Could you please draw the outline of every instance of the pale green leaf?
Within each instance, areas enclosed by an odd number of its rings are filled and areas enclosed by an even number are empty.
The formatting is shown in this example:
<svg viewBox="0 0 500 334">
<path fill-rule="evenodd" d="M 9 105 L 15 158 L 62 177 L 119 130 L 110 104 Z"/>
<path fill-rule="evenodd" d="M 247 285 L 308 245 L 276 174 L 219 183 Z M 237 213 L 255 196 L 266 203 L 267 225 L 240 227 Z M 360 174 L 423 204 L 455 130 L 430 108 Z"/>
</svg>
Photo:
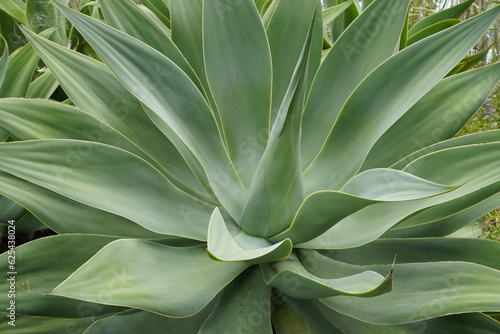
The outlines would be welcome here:
<svg viewBox="0 0 500 334">
<path fill-rule="evenodd" d="M 343 219 L 359 210 L 382 201 L 393 202 L 419 199 L 440 194 L 448 191 L 454 188 L 433 183 L 406 173 L 387 169 L 376 169 L 360 174 L 349 181 L 341 192 L 328 191 L 316 192 L 310 195 L 305 199 L 294 218 L 290 228 L 270 239 L 276 241 L 289 238 L 295 243 L 302 243 L 322 234 Z M 390 210 L 391 206 L 388 202 L 386 208 Z"/>
<path fill-rule="evenodd" d="M 140 40 L 154 48 L 170 59 L 181 68 L 200 89 L 202 89 L 199 80 L 187 61 L 177 47 L 161 28 L 160 26 L 150 19 L 148 15 L 137 6 L 130 1 L 116 0 L 101 0 L 100 3 L 107 24 L 127 34 Z"/>
<path fill-rule="evenodd" d="M 123 134 L 132 141 L 162 166 L 161 170 L 177 187 L 203 199 L 205 192 L 176 148 L 153 123 L 145 113 L 139 101 L 129 92 L 122 85 L 104 64 L 39 37 L 28 30 L 23 28 L 23 31 L 33 46 L 45 62 L 75 105 L 94 116 Z M 93 86 L 92 90 L 86 89 Z"/>
<path fill-rule="evenodd" d="M 353 0 L 351 0 L 339 4 L 337 5 L 331 6 L 323 10 L 322 14 L 323 18 L 323 24 L 329 24 L 336 18 L 340 15 L 352 4 Z"/>
<path fill-rule="evenodd" d="M 178 248 L 137 240 L 119 240 L 111 243 L 102 249 L 61 284 L 53 290 L 51 294 L 63 296 L 105 304 L 128 306 L 172 317 L 184 317 L 193 315 L 205 307 L 219 292 L 248 266 L 244 263 L 238 262 L 230 263 L 217 261 L 210 258 L 203 247 Z M 109 290 L 109 285 L 113 287 L 112 294 Z M 160 293 L 162 298 L 157 298 Z"/>
<path fill-rule="evenodd" d="M 422 30 L 408 38 L 407 43 L 408 46 L 417 42 L 427 37 L 460 23 L 461 21 L 457 19 L 448 19 L 434 24 Z"/>
<path fill-rule="evenodd" d="M 15 300 L 17 313 L 25 315 L 67 318 L 90 318 L 98 315 L 112 313 L 122 310 L 122 308 L 99 305 L 83 301 L 78 301 L 70 299 L 45 295 L 90 258 L 100 249 L 116 238 L 93 235 L 62 235 L 42 238 L 20 246 L 15 249 L 16 263 L 16 293 Z M 4 252 L 0 257 L 0 267 L 3 273 L 12 272 L 8 268 L 8 252 Z M 0 286 L 0 292 L 7 297 L 10 285 L 5 283 Z M 9 300 L 3 297 L 2 301 Z"/>
<path fill-rule="evenodd" d="M 471 333 L 478 334 L 491 334 L 500 331 L 500 324 L 496 321 L 481 313 L 460 314 L 413 322 L 408 324 L 394 325 L 378 325 L 360 321 L 333 311 L 321 303 L 317 303 L 318 311 L 344 332 L 341 333 L 372 334 L 434 334 L 442 334 L 446 332 L 456 334 L 467 334 Z"/>
<path fill-rule="evenodd" d="M 7 72 L 9 53 L 9 51 L 7 43 L 3 36 L 0 36 L 0 47 L 1 51 L 0 62 L 0 90 L 2 86 Z"/>
<path fill-rule="evenodd" d="M 403 157 L 433 144 L 453 137 L 483 103 L 499 80 L 500 76 L 500 63 L 452 76 L 441 81 L 411 108 L 390 128 L 386 131 L 372 148 L 363 165 L 362 170 L 378 167 L 385 167 L 393 164 Z M 408 131 L 409 127 L 413 131 Z"/>
<path fill-rule="evenodd" d="M 279 1 L 277 6 L 266 28 L 272 59 L 273 80 L 272 87 L 272 109 L 271 124 L 273 123 L 291 82 L 298 63 L 300 59 L 310 33 L 311 23 L 315 14 L 318 5 L 316 0 L 291 0 L 286 1 Z M 285 25 L 288 28 L 286 34 L 283 32 Z"/>
<path fill-rule="evenodd" d="M 85 233 L 107 235 L 119 237 L 151 238 L 169 238 L 168 236 L 155 233 L 125 218 L 80 203 L 42 187 L 0 171 L 0 193 L 8 196 L 17 203 L 22 205 L 51 229 L 58 233 Z M 0 204 L 2 208 L 2 212 L 9 216 L 5 220 L 16 218 L 15 212 L 9 211 L 23 209 L 13 202 L 9 205 L 4 203 L 0 197 Z M 53 164 L 47 171 L 56 173 L 62 169 Z M 59 212 L 55 216 L 54 212 Z"/>
<path fill-rule="evenodd" d="M 219 209 L 215 209 L 211 217 L 208 232 L 208 251 L 212 257 L 222 261 L 247 261 L 250 263 L 261 263 L 280 260 L 290 255 L 292 248 L 292 244 L 289 239 L 273 244 L 265 239 L 249 235 L 239 229 L 237 224 L 230 221 L 226 222 Z M 229 228 L 234 231 L 232 234 Z"/>
<path fill-rule="evenodd" d="M 333 278 L 317 277 L 306 270 L 299 261 L 295 255 L 292 255 L 285 260 L 261 265 L 262 274 L 267 285 L 274 287 L 291 297 L 302 299 L 309 299 L 324 298 L 329 296 L 348 295 L 359 297 L 370 297 L 386 293 L 391 290 L 392 282 L 392 276 L 385 277 L 373 271 L 366 271 L 346 277 L 338 278 Z"/>
<path fill-rule="evenodd" d="M 441 150 L 455 147 L 486 143 L 493 142 L 500 142 L 500 130 L 492 130 L 483 132 L 471 134 L 450 139 L 449 140 L 441 141 L 431 145 L 431 142 L 422 143 L 418 142 L 424 147 L 417 151 L 400 160 L 391 166 L 392 168 L 399 169 L 403 169 L 407 165 L 413 161 L 425 155 Z"/>
<path fill-rule="evenodd" d="M 435 13 L 424 18 L 411 27 L 408 33 L 409 36 L 415 35 L 415 34 L 432 25 L 447 19 L 458 19 L 474 2 L 474 0 L 467 0 L 457 5 L 444 10 L 439 11 Z"/>
<path fill-rule="evenodd" d="M 204 1 L 203 14 L 203 49 L 205 66 L 208 82 L 217 107 L 228 152 L 244 184 L 249 185 L 264 151 L 267 135 L 270 131 L 271 95 L 272 79 L 271 56 L 265 31 L 253 0 L 242 0 L 233 3 L 222 0 Z"/>
<path fill-rule="evenodd" d="M 344 106 L 323 148 L 314 161 L 304 173 L 304 185 L 306 193 L 322 189 L 339 189 L 353 176 L 357 173 L 374 144 L 396 121 L 450 71 L 474 45 L 500 13 L 500 5 L 486 12 L 453 27 L 427 38 L 404 49 L 378 67 L 356 88 Z M 356 131 L 352 131 L 352 126 L 356 126 Z M 387 83 L 381 86 L 380 82 Z"/>
<path fill-rule="evenodd" d="M 378 65 L 392 55 L 398 44 L 401 31 L 406 15 L 408 0 L 394 2 L 379 1 L 362 13 L 356 21 L 352 23 L 342 36 L 338 39 L 331 49 L 320 67 L 314 80 L 308 102 L 304 111 L 303 122 L 303 133 L 312 134 L 302 137 L 302 148 L 301 153 L 303 169 L 307 168 L 322 147 L 343 105 L 352 92 L 366 76 Z"/>
<path fill-rule="evenodd" d="M 129 219 L 152 231 L 163 234 L 187 237 L 198 240 L 206 240 L 209 217 L 214 207 L 201 202 L 178 190 L 157 170 L 145 161 L 130 153 L 114 147 L 98 143 L 73 140 L 40 140 L 0 144 L 0 169 L 38 185 L 85 204 Z M 53 166 L 57 167 L 54 172 Z"/>
<path fill-rule="evenodd" d="M 25 45 L 12 53 L 9 57 L 7 69 L 4 78 L 2 86 L 0 88 L 0 97 L 21 97 L 26 95 L 36 67 L 38 62 L 40 59 L 31 45 Z"/>
<path fill-rule="evenodd" d="M 433 263 L 412 263 L 395 265 L 394 274 L 396 278 L 391 292 L 370 298 L 359 299 L 348 296 L 339 296 L 321 299 L 323 303 L 337 312 L 359 320 L 376 324 L 400 324 L 433 318 L 456 313 L 462 313 L 500 310 L 500 292 L 490 287 L 497 285 L 500 275 L 500 271 L 473 263 L 457 262 L 437 262 Z M 388 266 L 380 266 L 379 271 L 388 270 Z"/>
<path fill-rule="evenodd" d="M 27 22 L 26 20 L 25 9 L 26 5 L 25 4 L 22 0 L 2 0 L 0 3 L 0 9 L 4 11 L 10 15 L 12 17 L 18 21 L 24 24 L 28 23 Z"/>
<path fill-rule="evenodd" d="M 165 121 L 175 133 L 197 157 L 207 173 L 208 178 L 213 189 L 219 200 L 233 217 L 237 217 L 241 211 L 241 207 L 245 190 L 232 163 L 227 154 L 212 112 L 202 94 L 187 76 L 170 60 L 149 46 L 91 18 L 61 6 L 57 6 L 80 31 L 104 60 L 113 72 L 126 87 L 146 105 Z M 144 58 L 150 59 L 147 63 L 142 62 Z"/>
<path fill-rule="evenodd" d="M 405 171 L 427 180 L 441 184 L 463 184 L 455 189 L 433 197 L 404 202 L 380 203 L 369 206 L 352 214 L 341 221 L 320 236 L 308 242 L 296 246 L 303 248 L 322 249 L 326 248 L 339 249 L 357 247 L 377 239 L 395 225 L 412 214 L 439 204 L 446 205 L 460 200 L 465 197 L 467 202 L 462 204 L 462 209 L 488 198 L 498 192 L 500 184 L 500 174 L 498 170 L 497 153 L 500 148 L 500 142 L 457 147 L 431 153 L 416 160 L 405 169 Z M 449 215 L 445 209 L 440 217 L 443 218 Z M 353 233 L 358 230 L 364 233 Z M 437 210 L 435 214 L 441 214 Z M 371 224 L 366 224 L 367 220 Z"/>
<path fill-rule="evenodd" d="M 30 83 L 26 96 L 31 97 L 49 99 L 59 86 L 59 84 L 54 76 L 50 70 L 46 69 L 43 73 Z"/>
<path fill-rule="evenodd" d="M 496 243 L 488 240 L 459 238 L 392 238 L 390 239 L 380 239 L 363 246 L 351 249 L 329 251 L 329 250 L 322 251 L 322 253 L 334 259 L 358 265 L 368 266 L 378 264 L 391 264 L 397 254 L 397 263 L 415 263 L 449 261 L 465 261 L 479 264 L 500 270 L 500 264 L 497 255 L 500 250 L 500 243 Z"/>
</svg>

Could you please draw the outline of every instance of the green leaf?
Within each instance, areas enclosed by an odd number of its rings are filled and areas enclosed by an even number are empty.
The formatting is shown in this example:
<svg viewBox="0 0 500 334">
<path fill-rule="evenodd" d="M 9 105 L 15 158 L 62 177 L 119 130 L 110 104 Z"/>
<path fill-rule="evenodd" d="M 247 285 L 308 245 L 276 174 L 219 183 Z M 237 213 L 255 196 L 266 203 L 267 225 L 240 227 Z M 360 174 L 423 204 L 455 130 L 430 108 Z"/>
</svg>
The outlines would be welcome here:
<svg viewBox="0 0 500 334">
<path fill-rule="evenodd" d="M 441 31 L 453 26 L 461 22 L 460 20 L 456 19 L 447 19 L 434 24 L 422 30 L 408 38 L 407 43 L 408 46 L 417 42 L 423 39 Z"/>
<path fill-rule="evenodd" d="M 169 7 L 166 2 L 167 0 L 142 0 L 141 2 L 148 8 L 168 27 L 170 27 L 170 11 Z"/>
<path fill-rule="evenodd" d="M 16 20 L 24 24 L 28 23 L 27 22 L 25 14 L 25 7 L 26 7 L 25 3 L 21 0 L 3 0 L 0 4 L 0 9 L 4 11 Z"/>
<path fill-rule="evenodd" d="M 203 199 L 205 192 L 176 148 L 153 123 L 145 113 L 139 101 L 129 92 L 122 85 L 108 68 L 102 63 L 39 37 L 26 29 L 22 29 L 25 35 L 50 69 L 72 101 L 80 108 L 94 116 L 123 134 L 132 141 L 162 166 L 161 170 L 179 188 Z M 90 91 L 84 87 L 94 87 Z"/>
<path fill-rule="evenodd" d="M 49 317 L 72 318 L 91 318 L 99 315 L 112 313 L 122 310 L 121 308 L 105 306 L 83 301 L 78 301 L 61 297 L 47 296 L 46 294 L 96 253 L 100 249 L 116 238 L 93 235 L 61 235 L 43 238 L 21 245 L 15 249 L 16 265 L 15 284 L 16 288 L 15 294 L 16 310 L 18 314 Z M 0 267 L 3 273 L 12 272 L 8 268 L 8 256 L 13 255 L 5 251 L 0 257 Z M 7 296 L 11 284 L 4 284 L 0 285 L 0 291 L 3 296 Z M 1 307 L 5 311 L 9 298 L 2 298 Z M 109 288 L 114 288 L 114 283 L 110 283 Z"/>
<path fill-rule="evenodd" d="M 279 303 L 274 304 L 272 321 L 277 334 L 296 334 L 309 333 L 307 334 L 341 333 L 335 325 L 328 322 L 319 310 L 314 301 L 293 299 L 285 294 L 279 294 Z"/>
<path fill-rule="evenodd" d="M 217 207 L 212 214 L 210 221 L 208 232 L 208 251 L 212 257 L 222 261 L 246 261 L 253 264 L 263 263 L 271 261 L 277 261 L 289 256 L 292 250 L 292 242 L 288 239 L 275 244 L 271 243 L 265 239 L 249 235 L 239 229 L 237 224 L 233 222 L 225 220 Z"/>
<path fill-rule="evenodd" d="M 168 236 L 155 233 L 127 219 L 83 204 L 75 201 L 42 187 L 0 171 L 0 193 L 9 196 L 9 198 L 22 205 L 51 229 L 59 233 L 85 233 L 107 235 L 119 237 L 152 238 L 169 238 Z M 0 198 L 0 203 L 4 213 L 10 216 L 3 221 L 15 218 L 15 214 L 7 210 L 15 204 L 13 209 L 22 210 L 23 215 L 25 210 L 13 202 L 8 206 L 2 202 L 2 198 Z M 52 172 L 60 171 L 62 168 L 52 164 Z M 53 215 L 57 211 L 60 215 Z"/>
<path fill-rule="evenodd" d="M 291 0 L 286 1 L 279 1 L 277 6 L 266 28 L 272 59 L 273 80 L 272 87 L 272 94 L 271 125 L 276 118 L 279 109 L 285 97 L 297 65 L 303 53 L 304 48 L 310 35 L 311 23 L 315 15 L 318 4 L 316 0 Z M 287 26 L 287 34 L 283 33 L 283 26 Z"/>
<path fill-rule="evenodd" d="M 40 58 L 33 49 L 31 45 L 26 45 L 18 49 L 9 56 L 7 69 L 4 75 L 3 85 L 0 88 L 0 97 L 21 97 L 26 95 L 35 69 Z"/>
<path fill-rule="evenodd" d="M 229 155 L 234 164 L 243 183 L 248 187 L 263 154 L 266 142 L 261 139 L 266 139 L 270 128 L 272 74 L 271 61 L 271 56 L 265 31 L 253 0 L 242 0 L 232 3 L 222 0 L 204 1 L 203 14 L 203 49 L 205 66 L 208 82 L 215 101 L 220 118 L 224 137 Z M 242 148 L 243 142 L 248 148 Z"/>
<path fill-rule="evenodd" d="M 240 262 L 232 263 L 222 262 L 211 259 L 203 247 L 178 248 L 137 240 L 118 240 L 106 246 L 61 284 L 53 290 L 51 294 L 92 301 L 104 304 L 128 306 L 154 312 L 163 315 L 174 317 L 184 317 L 194 315 L 203 308 L 230 282 L 248 266 Z M 109 285 L 113 286 L 113 293 L 109 292 Z M 159 292 L 164 297 L 157 299 Z"/>
<path fill-rule="evenodd" d="M 456 187 L 437 184 L 415 176 L 411 174 L 395 170 L 387 169 L 373 169 L 357 175 L 348 182 L 340 191 L 354 195 L 359 196 L 378 201 L 402 201 L 419 199 L 437 195 L 451 190 Z"/>
<path fill-rule="evenodd" d="M 401 51 L 378 67 L 358 86 L 344 106 L 322 150 L 308 169 L 303 173 L 305 192 L 308 194 L 316 190 L 327 189 L 339 189 L 353 176 L 357 173 L 374 144 L 397 120 L 447 74 L 484 33 L 500 13 L 500 5 L 486 12 L 453 27 L 425 39 Z M 352 131 L 352 125 L 356 125 L 356 131 Z M 380 82 L 388 83 L 380 87 Z"/>
<path fill-rule="evenodd" d="M 100 334 L 104 333 L 111 334 L 119 334 L 126 333 L 131 334 L 154 333 L 161 329 L 166 329 L 174 333 L 196 333 L 213 310 L 214 305 L 211 302 L 209 305 L 192 317 L 184 318 L 170 318 L 149 312 L 138 310 L 133 310 L 115 315 L 95 321 L 83 334 Z"/>
<path fill-rule="evenodd" d="M 404 114 L 401 118 L 384 133 L 372 148 L 363 165 L 362 170 L 378 167 L 385 167 L 393 164 L 403 157 L 423 148 L 453 137 L 458 132 L 474 113 L 481 106 L 497 83 L 500 76 L 500 63 L 449 77 L 441 81 Z M 411 127 L 412 131 L 408 131 Z"/>
<path fill-rule="evenodd" d="M 216 334 L 223 333 L 229 329 L 233 331 L 252 333 L 273 334 L 271 322 L 271 288 L 267 287 L 264 282 L 260 273 L 259 268 L 255 267 L 240 275 L 228 286 L 223 291 L 222 296 L 214 311 L 200 329 L 199 334 Z"/>
<path fill-rule="evenodd" d="M 487 143 L 492 142 L 496 142 L 500 141 L 500 130 L 491 130 L 489 131 L 481 132 L 458 137 L 443 141 L 438 142 L 434 144 L 427 146 L 426 142 L 421 144 L 425 147 L 411 154 L 395 163 L 390 167 L 397 169 L 403 169 L 407 165 L 413 161 L 425 155 L 444 149 L 470 145 Z"/>
<path fill-rule="evenodd" d="M 420 334 L 424 333 L 429 334 L 442 334 L 444 328 L 449 333 L 465 334 L 469 333 L 480 334 L 489 334 L 497 332 L 500 328 L 500 324 L 496 321 L 481 313 L 461 314 L 430 319 L 426 321 L 418 321 L 407 324 L 395 325 L 378 325 L 360 321 L 333 311 L 321 303 L 317 303 L 319 313 L 327 318 L 345 333 L 368 334 Z"/>
<path fill-rule="evenodd" d="M 396 3 L 384 1 L 377 1 L 370 9 L 363 12 L 356 21 L 352 23 L 342 36 L 335 43 L 324 60 L 315 77 L 303 117 L 303 133 L 314 133 L 314 136 L 303 136 L 301 154 L 303 169 L 307 168 L 322 147 L 343 105 L 352 92 L 367 75 L 384 60 L 391 56 L 398 45 L 402 26 L 404 22 L 409 1 L 397 1 Z"/>
<path fill-rule="evenodd" d="M 40 75 L 34 80 L 30 84 L 27 91 L 26 95 L 29 97 L 42 98 L 46 99 L 50 98 L 55 91 L 59 86 L 59 84 L 54 76 L 50 70 L 46 69 L 45 72 Z"/>
<path fill-rule="evenodd" d="M 0 90 L 2 86 L 7 72 L 8 65 L 9 51 L 7 43 L 5 39 L 1 36 L 0 37 L 0 47 L 1 51 L 0 62 Z"/>
<path fill-rule="evenodd" d="M 13 137 L 20 140 L 55 139 L 71 139 L 84 140 L 106 144 L 117 147 L 139 156 L 155 166 L 155 162 L 141 150 L 120 133 L 91 115 L 84 112 L 74 107 L 64 104 L 45 100 L 29 99 L 18 99 L 11 98 L 7 99 L 0 99 L 0 116 L 3 121 L 1 127 Z M 86 153 L 78 152 L 82 157 Z"/>
<path fill-rule="evenodd" d="M 348 295 L 359 297 L 370 297 L 385 293 L 391 290 L 392 282 L 392 276 L 384 277 L 372 271 L 366 271 L 350 276 L 339 278 L 321 278 L 314 275 L 309 272 L 304 268 L 295 255 L 292 255 L 284 260 L 261 265 L 262 274 L 267 285 L 278 289 L 287 295 L 295 298 L 304 299 L 309 299 L 324 298 L 329 296 Z M 335 268 L 331 268 L 333 272 Z"/>
<path fill-rule="evenodd" d="M 58 7 L 66 16 L 80 31 L 104 60 L 113 72 L 126 87 L 146 105 L 165 121 L 176 134 L 197 157 L 207 173 L 211 186 L 220 201 L 233 217 L 237 217 L 241 211 L 241 207 L 245 190 L 232 163 L 227 154 L 213 115 L 202 94 L 183 72 L 171 61 L 160 53 L 145 44 L 84 15 L 68 9 L 59 5 Z M 148 62 L 144 65 L 143 58 L 149 58 Z"/>
<path fill-rule="evenodd" d="M 383 237 L 430 237 L 439 236 L 444 237 L 458 230 L 471 222 L 493 210 L 497 209 L 500 197 L 497 191 L 493 188 L 491 191 L 487 191 L 485 195 L 478 196 L 477 194 L 469 195 L 450 202 L 426 209 L 406 219 L 383 235 Z M 486 199 L 481 201 L 482 197 Z"/>
<path fill-rule="evenodd" d="M 341 192 L 328 191 L 316 192 L 310 195 L 305 199 L 294 218 L 290 228 L 269 239 L 273 242 L 289 238 L 295 243 L 302 243 L 322 234 L 346 217 L 366 207 L 384 201 L 393 202 L 420 199 L 449 191 L 453 188 L 432 183 L 409 174 L 387 169 L 376 169 L 360 174 L 347 183 Z"/>
<path fill-rule="evenodd" d="M 449 261 L 464 261 L 479 264 L 500 270 L 500 264 L 497 255 L 500 250 L 500 243 L 496 243 L 488 240 L 459 238 L 397 238 L 395 239 L 380 239 L 363 246 L 351 249 L 337 250 L 325 250 L 321 253 L 331 258 L 349 263 L 359 265 L 391 264 L 394 260 L 394 256 L 397 255 L 397 264 Z"/>
<path fill-rule="evenodd" d="M 337 312 L 362 321 L 377 324 L 400 324 L 433 318 L 456 313 L 495 311 L 500 310 L 500 293 L 491 287 L 497 285 L 500 271 L 476 264 L 461 262 L 438 262 L 434 263 L 413 263 L 396 265 L 394 271 L 397 278 L 391 292 L 370 298 L 359 299 L 348 296 L 339 296 L 321 299 L 323 303 Z M 388 266 L 380 266 L 380 271 L 388 270 Z"/>
<path fill-rule="evenodd" d="M 11 174 L 90 206 L 127 218 L 152 231 L 163 234 L 187 237 L 197 240 L 206 240 L 209 217 L 213 207 L 183 193 L 173 186 L 164 176 L 145 161 L 130 153 L 114 147 L 98 143 L 72 140 L 41 140 L 37 141 L 14 142 L 0 144 L 0 168 Z M 58 167 L 54 174 L 50 166 Z"/>
<path fill-rule="evenodd" d="M 312 40 L 311 33 L 314 28 L 313 22 L 311 22 L 308 39 L 304 45 L 299 59 L 294 68 L 294 72 L 272 127 L 269 139 L 262 158 L 256 171 L 248 191 L 241 220 L 242 229 L 253 235 L 267 237 L 278 233 L 289 226 L 291 220 L 303 199 L 303 193 L 300 163 L 300 152 L 301 116 L 307 92 L 308 70 L 310 50 Z"/>
<path fill-rule="evenodd" d="M 117 0 L 101 0 L 100 3 L 107 24 L 127 34 L 140 40 L 154 48 L 170 59 L 182 69 L 198 87 L 201 90 L 202 89 L 198 78 L 189 64 L 177 47 L 161 28 L 160 26 L 150 19 L 148 15 L 136 5 L 129 1 Z"/>
<path fill-rule="evenodd" d="M 329 24 L 336 18 L 340 15 L 351 5 L 353 1 L 351 0 L 339 4 L 337 5 L 331 6 L 323 10 L 322 14 L 323 20 L 323 24 Z"/>
<path fill-rule="evenodd" d="M 467 0 L 462 3 L 444 10 L 438 11 L 437 13 L 428 16 L 421 20 L 411 27 L 408 33 L 409 36 L 415 35 L 417 33 L 436 23 L 449 19 L 458 19 L 474 2 L 474 0 Z"/>
<path fill-rule="evenodd" d="M 424 209 L 439 205 L 454 205 L 454 201 L 459 201 L 466 196 L 466 203 L 462 203 L 462 209 L 481 201 L 498 192 L 500 182 L 496 153 L 500 148 L 500 142 L 457 147 L 431 153 L 416 160 L 405 169 L 405 171 L 427 180 L 441 184 L 463 184 L 460 187 L 436 196 L 412 201 L 374 204 L 352 214 L 341 221 L 320 236 L 308 242 L 296 246 L 300 248 L 327 249 L 340 249 L 357 247 L 377 239 L 395 225 L 407 217 Z M 437 216 L 443 218 L 449 215 L 446 209 L 441 212 L 436 209 Z M 361 229 L 364 233 L 352 233 Z M 371 224 L 366 224 L 367 220 Z"/>
<path fill-rule="evenodd" d="M 40 329 L 43 328 L 47 333 L 56 334 L 67 334 L 69 329 L 76 331 L 83 332 L 87 327 L 93 323 L 94 319 L 61 319 L 57 318 L 35 317 L 24 316 L 16 315 L 15 327 L 22 328 L 23 334 L 40 334 Z M 13 327 L 7 323 L 8 319 L 0 322 L 0 330 L 3 333 L 9 333 Z"/>
</svg>

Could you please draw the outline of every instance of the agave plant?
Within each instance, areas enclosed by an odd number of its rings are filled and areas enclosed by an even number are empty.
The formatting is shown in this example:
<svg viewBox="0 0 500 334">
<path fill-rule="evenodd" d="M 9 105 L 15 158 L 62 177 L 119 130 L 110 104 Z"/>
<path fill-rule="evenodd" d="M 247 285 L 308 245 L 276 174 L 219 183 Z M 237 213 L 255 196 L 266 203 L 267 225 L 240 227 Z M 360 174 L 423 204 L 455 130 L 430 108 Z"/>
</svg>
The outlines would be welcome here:
<svg viewBox="0 0 500 334">
<path fill-rule="evenodd" d="M 321 6 L 317 0 L 257 1 L 248 0 L 144 1 L 144 6 L 121 0 L 99 0 L 104 20 L 89 17 L 60 4 L 55 5 L 99 55 L 98 60 L 55 43 L 22 25 L 23 33 L 69 97 L 70 104 L 41 99 L 4 98 L 0 100 L 0 127 L 16 140 L 0 144 L 0 193 L 19 204 L 59 235 L 36 240 L 16 248 L 16 328 L 3 316 L 0 326 L 2 332 L 45 333 L 328 333 L 494 333 L 500 331 L 500 323 L 480 312 L 499 312 L 500 244 L 489 240 L 455 236 L 472 221 L 499 205 L 500 193 L 500 130 L 453 138 L 470 116 L 480 107 L 500 78 L 500 63 L 446 77 L 500 15 L 499 7 L 408 44 L 406 24 L 409 0 L 374 0 L 362 11 L 328 47 Z M 351 0 L 328 10 L 329 22 L 354 4 Z M 9 272 L 7 254 L 0 256 L 1 272 Z M 2 285 L 0 294 L 7 295 L 8 287 Z"/>
</svg>

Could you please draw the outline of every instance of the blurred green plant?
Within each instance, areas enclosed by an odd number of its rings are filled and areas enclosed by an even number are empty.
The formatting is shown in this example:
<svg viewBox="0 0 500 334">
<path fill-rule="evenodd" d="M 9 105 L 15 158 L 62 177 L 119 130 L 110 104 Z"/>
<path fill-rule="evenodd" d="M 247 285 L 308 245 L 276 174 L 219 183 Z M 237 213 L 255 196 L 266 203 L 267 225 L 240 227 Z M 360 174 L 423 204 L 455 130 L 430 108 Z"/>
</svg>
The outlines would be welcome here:
<svg viewBox="0 0 500 334">
<path fill-rule="evenodd" d="M 497 206 L 500 195 L 500 129 L 453 138 L 486 99 L 500 78 L 500 63 L 470 70 L 467 54 L 500 16 L 500 6 L 459 23 L 448 11 L 409 27 L 408 1 L 326 1 L 324 10 L 316 0 L 231 0 L 147 0 L 141 4 L 120 0 L 101 0 L 97 3 L 59 3 L 48 9 L 51 24 L 27 25 L 28 6 L 8 9 L 24 23 L 20 29 L 69 99 L 66 104 L 44 98 L 30 99 L 6 96 L 0 100 L 0 128 L 14 140 L 0 144 L 0 192 L 60 235 L 38 239 L 16 248 L 17 263 L 16 326 L 26 332 L 65 333 L 69 328 L 76 333 L 351 333 L 492 333 L 500 331 L 500 324 L 481 312 L 500 312 L 498 251 L 500 244 L 485 239 L 447 237 Z M 14 332 L 4 316 L 0 321 L 1 333 Z M 0 270 L 8 272 L 6 253 L 0 255 Z M 8 285 L 0 286 L 0 295 L 7 295 Z M 61 31 L 66 19 L 72 24 Z"/>
</svg>

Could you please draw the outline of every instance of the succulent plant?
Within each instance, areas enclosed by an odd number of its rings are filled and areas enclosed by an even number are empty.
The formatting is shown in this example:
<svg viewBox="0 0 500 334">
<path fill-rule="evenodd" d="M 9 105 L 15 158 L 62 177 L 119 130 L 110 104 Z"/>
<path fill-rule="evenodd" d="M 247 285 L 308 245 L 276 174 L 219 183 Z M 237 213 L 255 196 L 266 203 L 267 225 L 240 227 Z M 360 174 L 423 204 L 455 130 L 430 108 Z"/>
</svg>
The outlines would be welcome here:
<svg viewBox="0 0 500 334">
<path fill-rule="evenodd" d="M 9 314 L 0 321 L 1 332 L 46 333 L 406 333 L 496 333 L 500 324 L 481 312 L 499 312 L 500 264 L 496 258 L 500 244 L 489 240 L 470 238 L 462 233 L 471 221 L 498 206 L 500 195 L 500 130 L 453 138 L 470 116 L 481 106 L 500 78 L 500 63 L 460 73 L 456 67 L 500 14 L 500 6 L 458 24 L 444 24 L 415 38 L 406 27 L 409 0 L 368 0 L 362 12 L 352 0 L 323 11 L 317 0 L 260 1 L 242 0 L 148 0 L 139 5 L 124 0 L 99 0 L 104 21 L 85 15 L 60 4 L 55 4 L 92 48 L 88 56 L 49 40 L 22 25 L 21 31 L 69 97 L 67 104 L 45 99 L 0 98 L 0 128 L 16 140 L 0 144 L 0 194 L 19 204 L 59 235 L 38 239 L 16 248 L 16 327 L 11 327 Z M 6 252 L 0 256 L 1 272 L 9 272 Z M 343 16 L 341 33 L 331 34 Z M 325 11 L 328 15 L 328 28 L 322 19 Z M 0 295 L 9 293 L 2 285 Z"/>
</svg>

